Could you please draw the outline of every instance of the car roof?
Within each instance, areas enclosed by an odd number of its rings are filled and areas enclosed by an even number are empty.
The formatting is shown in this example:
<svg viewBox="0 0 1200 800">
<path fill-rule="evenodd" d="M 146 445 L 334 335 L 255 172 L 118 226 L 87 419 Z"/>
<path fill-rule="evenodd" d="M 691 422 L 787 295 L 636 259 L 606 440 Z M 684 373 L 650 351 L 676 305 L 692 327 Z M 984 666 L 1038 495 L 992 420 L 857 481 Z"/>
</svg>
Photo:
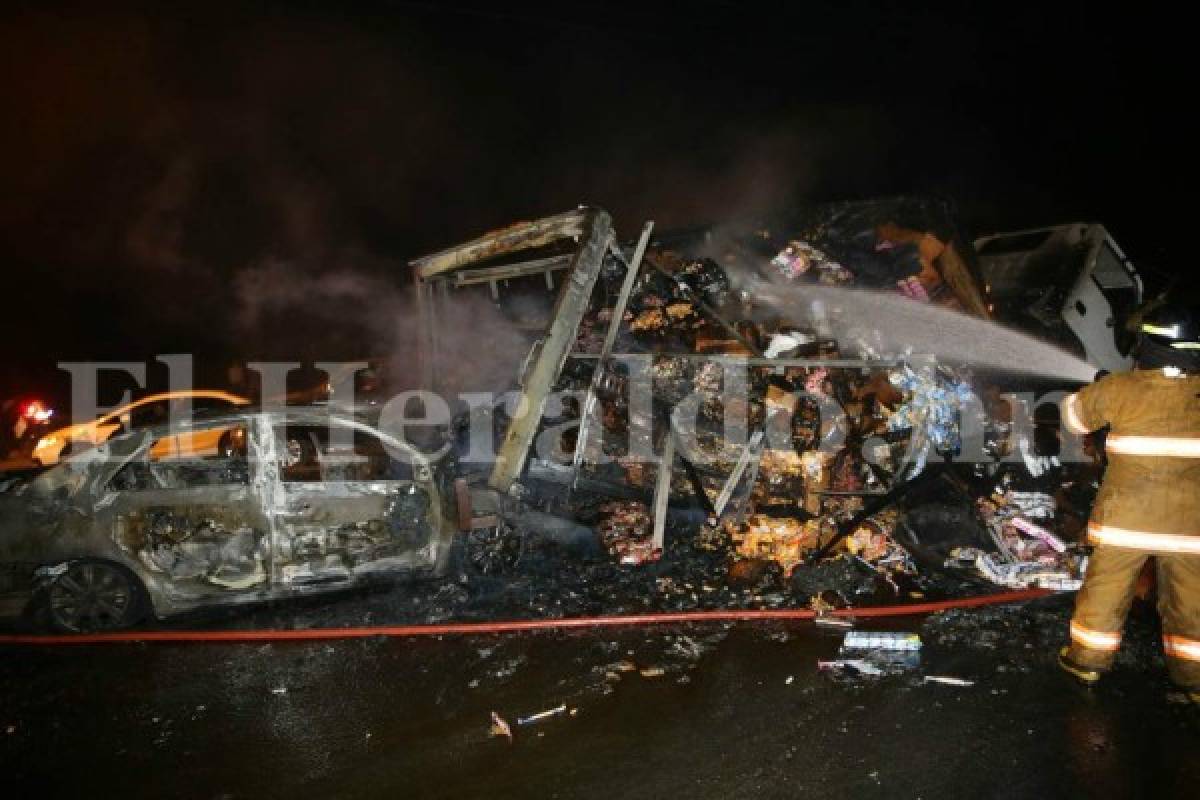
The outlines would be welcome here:
<svg viewBox="0 0 1200 800">
<path fill-rule="evenodd" d="M 288 406 L 279 409 L 264 410 L 256 406 L 236 409 L 194 413 L 191 418 L 174 424 L 170 422 L 136 428 L 109 441 L 117 445 L 132 438 L 143 437 L 159 438 L 199 428 L 206 428 L 229 424 L 243 423 L 254 416 L 267 415 L 272 423 L 325 425 L 330 421 L 358 428 L 395 441 L 406 449 L 415 449 L 412 445 L 379 428 L 375 420 L 369 419 L 360 414 L 331 408 L 326 405 Z"/>
<path fill-rule="evenodd" d="M 207 427 L 223 423 L 238 424 L 263 415 L 270 417 L 272 424 L 280 422 L 319 425 L 326 425 L 331 421 L 368 432 L 405 451 L 412 460 L 413 466 L 428 470 L 441 458 L 427 455 L 411 443 L 404 441 L 368 422 L 358 415 L 331 410 L 323 406 L 299 406 L 267 411 L 253 408 L 219 412 L 211 415 L 194 415 L 193 422 L 170 423 L 138 428 L 110 439 L 106 442 L 77 456 L 87 462 L 89 452 L 101 451 L 110 454 L 99 464 L 101 471 L 95 477 L 77 485 L 75 491 L 91 491 L 84 487 L 101 485 L 153 441 L 163 436 L 186 432 L 197 427 Z M 65 459 L 39 475 L 36 480 L 41 483 L 44 489 L 62 485 L 65 475 L 78 471 L 81 465 L 74 459 Z M 82 467 L 89 472 L 97 465 Z"/>
<path fill-rule="evenodd" d="M 120 415 L 135 408 L 163 400 L 184 399 L 217 399 L 224 400 L 238 406 L 245 406 L 251 403 L 251 399 L 221 390 L 199 389 L 179 390 L 157 393 L 140 398 L 102 415 L 102 419 Z"/>
</svg>

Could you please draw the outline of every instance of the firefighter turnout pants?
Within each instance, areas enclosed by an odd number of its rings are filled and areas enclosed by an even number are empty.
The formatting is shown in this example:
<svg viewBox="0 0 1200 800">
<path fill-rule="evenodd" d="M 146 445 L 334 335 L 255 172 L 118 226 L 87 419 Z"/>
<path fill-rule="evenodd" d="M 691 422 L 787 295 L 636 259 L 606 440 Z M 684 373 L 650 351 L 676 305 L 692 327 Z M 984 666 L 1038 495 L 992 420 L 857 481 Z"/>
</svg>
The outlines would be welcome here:
<svg viewBox="0 0 1200 800">
<path fill-rule="evenodd" d="M 1164 650 L 1171 678 L 1178 686 L 1191 690 L 1200 690 L 1200 555 L 1192 554 L 1152 555 L 1143 551 L 1113 546 L 1097 545 L 1091 558 L 1084 583 L 1077 596 L 1075 612 L 1070 625 L 1071 643 L 1067 658 L 1083 667 L 1102 671 L 1110 668 L 1120 646 L 1125 619 L 1134 597 L 1139 574 L 1147 558 L 1155 558 L 1157 562 L 1158 608 L 1162 624 Z"/>
</svg>

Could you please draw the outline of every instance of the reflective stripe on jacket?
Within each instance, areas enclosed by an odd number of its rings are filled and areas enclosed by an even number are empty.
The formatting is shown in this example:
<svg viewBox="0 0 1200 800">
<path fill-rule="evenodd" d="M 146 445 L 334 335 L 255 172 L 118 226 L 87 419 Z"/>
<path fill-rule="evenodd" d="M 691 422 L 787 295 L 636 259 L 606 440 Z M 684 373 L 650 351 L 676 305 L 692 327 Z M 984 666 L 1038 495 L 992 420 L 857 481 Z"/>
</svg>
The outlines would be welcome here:
<svg viewBox="0 0 1200 800">
<path fill-rule="evenodd" d="M 1097 430 L 1107 425 L 1112 428 L 1105 443 L 1110 463 L 1089 522 L 1089 539 L 1092 543 L 1163 553 L 1200 554 L 1200 376 L 1169 377 L 1160 370 L 1137 370 L 1109 376 L 1066 398 L 1061 409 L 1065 429 L 1077 433 Z"/>
</svg>

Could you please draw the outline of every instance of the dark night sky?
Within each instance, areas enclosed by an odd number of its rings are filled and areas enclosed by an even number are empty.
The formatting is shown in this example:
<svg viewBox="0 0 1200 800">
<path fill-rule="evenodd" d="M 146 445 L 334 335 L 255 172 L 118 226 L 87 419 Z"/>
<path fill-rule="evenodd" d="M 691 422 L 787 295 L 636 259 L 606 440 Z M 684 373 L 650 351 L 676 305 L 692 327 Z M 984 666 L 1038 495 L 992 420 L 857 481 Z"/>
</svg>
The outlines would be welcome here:
<svg viewBox="0 0 1200 800">
<path fill-rule="evenodd" d="M 622 7 L 591 3 L 536 8 L 476 2 L 223 6 L 29 7 L 0 15 L 0 256 L 5 266 L 5 382 L 60 360 L 94 357 L 144 359 L 157 352 L 274 353 L 319 336 L 319 325 L 256 327 L 253 293 L 282 287 L 329 305 L 315 315 L 354 315 L 374 292 L 343 288 L 329 276 L 364 276 L 365 285 L 403 291 L 405 260 L 501 224 L 590 202 L 611 209 L 623 234 L 631 237 L 646 217 L 668 228 L 775 210 L 792 203 L 899 193 L 941 192 L 957 201 L 969 232 L 1079 220 L 1104 221 L 1140 266 L 1166 272 L 1189 261 L 1190 228 L 1177 204 L 1190 151 L 1182 143 L 1186 104 L 1184 24 L 1159 12 L 1109 12 L 1092 3 L 1047 9 L 915 10 L 902 3 L 693 3 Z"/>
</svg>

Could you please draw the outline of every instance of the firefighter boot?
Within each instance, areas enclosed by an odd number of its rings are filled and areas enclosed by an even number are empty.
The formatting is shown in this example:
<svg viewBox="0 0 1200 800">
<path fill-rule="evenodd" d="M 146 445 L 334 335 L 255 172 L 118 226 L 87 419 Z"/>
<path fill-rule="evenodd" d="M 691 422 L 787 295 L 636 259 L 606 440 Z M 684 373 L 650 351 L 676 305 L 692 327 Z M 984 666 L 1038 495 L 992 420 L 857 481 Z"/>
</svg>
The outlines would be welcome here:
<svg viewBox="0 0 1200 800">
<path fill-rule="evenodd" d="M 1090 688 L 1098 683 L 1101 677 L 1100 671 L 1081 666 L 1070 659 L 1068 654 L 1069 648 L 1065 646 L 1060 649 L 1057 659 L 1058 666 L 1066 673 L 1081 684 Z"/>
</svg>

